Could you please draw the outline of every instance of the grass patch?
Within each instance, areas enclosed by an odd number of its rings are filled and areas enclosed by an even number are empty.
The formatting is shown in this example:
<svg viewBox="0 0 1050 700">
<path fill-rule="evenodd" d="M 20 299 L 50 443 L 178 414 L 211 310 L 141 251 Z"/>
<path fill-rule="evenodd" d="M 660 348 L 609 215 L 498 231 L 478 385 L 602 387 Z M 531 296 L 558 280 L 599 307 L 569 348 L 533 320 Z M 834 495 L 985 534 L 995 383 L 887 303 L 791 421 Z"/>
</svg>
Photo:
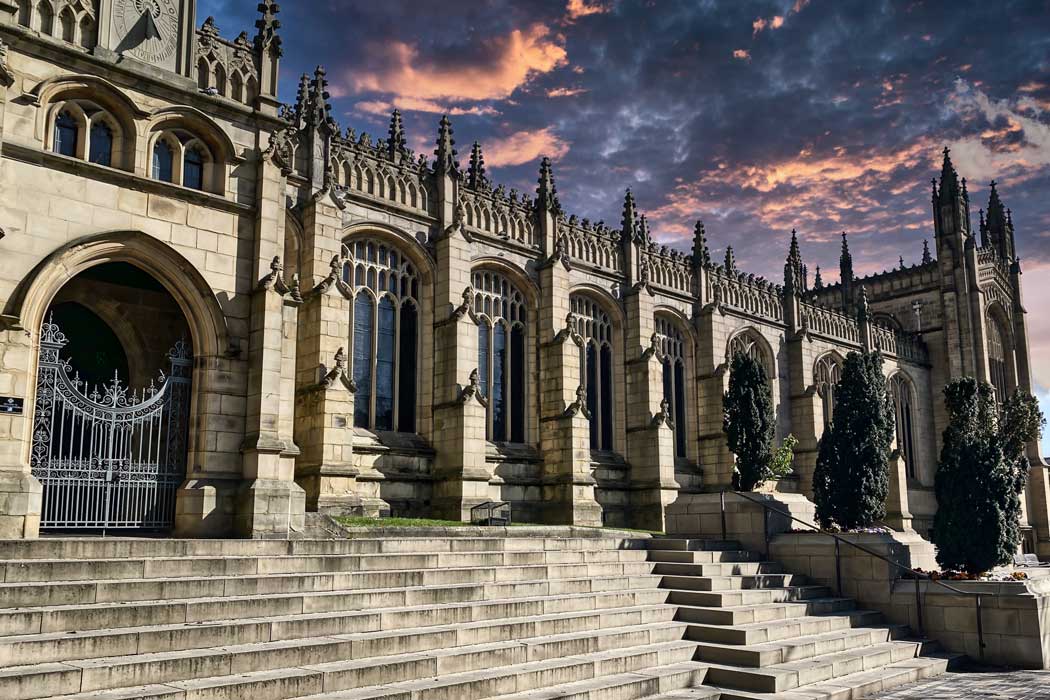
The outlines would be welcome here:
<svg viewBox="0 0 1050 700">
<path fill-rule="evenodd" d="M 358 516 L 338 516 L 334 519 L 341 524 L 348 527 L 470 527 L 472 523 L 447 520 L 421 518 L 393 517 L 378 518 Z"/>
<path fill-rule="evenodd" d="M 387 527 L 415 527 L 419 528 L 432 527 L 472 527 L 471 523 L 467 522 L 422 518 L 395 517 L 337 516 L 333 518 L 342 525 L 348 527 L 378 528 Z M 651 534 L 663 534 L 656 531 L 619 527 L 598 527 L 586 526 L 590 529 L 601 529 Z M 528 526 L 543 527 L 543 525 L 530 523 L 512 523 L 511 527 L 524 527 Z"/>
</svg>

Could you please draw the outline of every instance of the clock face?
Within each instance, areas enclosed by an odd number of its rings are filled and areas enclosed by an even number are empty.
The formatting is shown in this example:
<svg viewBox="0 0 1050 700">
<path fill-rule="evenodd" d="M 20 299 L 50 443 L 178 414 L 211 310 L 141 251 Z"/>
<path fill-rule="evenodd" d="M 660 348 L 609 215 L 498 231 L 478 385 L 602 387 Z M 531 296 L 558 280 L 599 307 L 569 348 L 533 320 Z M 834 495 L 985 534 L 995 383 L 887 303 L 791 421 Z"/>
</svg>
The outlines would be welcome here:
<svg viewBox="0 0 1050 700">
<path fill-rule="evenodd" d="M 149 63 L 164 66 L 172 65 L 175 54 L 178 48 L 181 19 L 180 15 L 179 0 L 117 0 L 114 12 L 114 27 L 119 38 L 118 52 L 129 55 Z"/>
</svg>

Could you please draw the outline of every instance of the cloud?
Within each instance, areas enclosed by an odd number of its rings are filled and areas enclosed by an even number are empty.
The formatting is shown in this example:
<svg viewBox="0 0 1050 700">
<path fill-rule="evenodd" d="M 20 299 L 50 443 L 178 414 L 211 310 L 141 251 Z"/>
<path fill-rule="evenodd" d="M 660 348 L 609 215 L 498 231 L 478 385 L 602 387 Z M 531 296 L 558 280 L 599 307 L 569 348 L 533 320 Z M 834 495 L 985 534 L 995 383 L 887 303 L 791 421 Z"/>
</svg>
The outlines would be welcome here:
<svg viewBox="0 0 1050 700">
<path fill-rule="evenodd" d="M 568 0 L 566 8 L 566 16 L 569 21 L 573 21 L 581 17 L 597 14 L 603 14 L 609 12 L 608 6 L 603 2 L 588 2 L 588 0 Z"/>
<path fill-rule="evenodd" d="M 404 112 L 412 111 L 435 114 L 447 114 L 451 116 L 473 115 L 478 116 L 495 116 L 501 113 L 490 105 L 478 105 L 466 107 L 459 107 L 441 103 L 432 100 L 401 96 L 392 101 L 380 100 L 372 100 L 360 101 L 355 104 L 355 109 L 363 113 L 383 116 L 388 115 L 396 108 Z"/>
<path fill-rule="evenodd" d="M 557 88 L 549 89 L 546 94 L 548 98 L 567 97 L 575 96 L 577 95 L 586 93 L 589 91 L 584 88 L 579 88 L 559 87 Z"/>
<path fill-rule="evenodd" d="M 454 101 L 503 100 L 538 74 L 547 73 L 568 63 L 563 36 L 552 34 L 549 28 L 541 24 L 534 24 L 524 29 L 515 29 L 506 34 L 482 40 L 480 48 L 487 56 L 482 60 L 458 61 L 452 58 L 437 60 L 422 54 L 416 46 L 402 41 L 375 42 L 372 47 L 373 59 L 378 59 L 381 67 L 371 71 L 357 67 L 346 69 L 346 80 L 355 92 L 374 92 L 426 100 L 444 99 Z"/>
<path fill-rule="evenodd" d="M 1011 177 L 1014 182 L 1042 175 L 1050 165 L 1050 124 L 1024 112 L 1026 106 L 1032 104 L 1030 98 L 994 100 L 983 91 L 966 80 L 958 79 L 948 102 L 948 109 L 975 128 L 973 134 L 951 141 L 953 161 L 959 169 L 989 178 Z"/>
<path fill-rule="evenodd" d="M 785 21 L 783 16 L 776 15 L 767 20 L 767 19 L 760 17 L 753 21 L 752 25 L 753 31 L 753 38 L 761 32 L 766 29 L 775 30 L 781 28 L 784 24 Z"/>
<path fill-rule="evenodd" d="M 492 167 L 507 166 L 514 166 L 536 161 L 545 156 L 556 160 L 566 155 L 569 151 L 569 144 L 547 127 L 536 131 L 519 131 L 502 138 L 487 141 L 484 145 L 485 164 Z"/>
<path fill-rule="evenodd" d="M 751 59 L 751 55 L 749 51 L 744 49 L 736 49 L 731 53 L 735 59 L 748 61 Z"/>
<path fill-rule="evenodd" d="M 791 11 L 794 13 L 798 13 L 803 9 L 809 4 L 810 0 L 796 0 L 793 6 Z"/>
<path fill-rule="evenodd" d="M 1050 314 L 1036 312 L 1027 314 L 1029 335 L 1030 353 L 1033 360 L 1032 367 L 1034 388 L 1044 414 L 1050 417 L 1050 363 L 1039 358 L 1050 358 Z M 1029 310 L 1037 310 L 1037 300 L 1050 298 L 1050 263 L 1025 266 L 1022 278 L 1022 292 Z M 1046 456 L 1050 455 L 1050 430 L 1045 430 L 1042 441 L 1042 454 Z"/>
</svg>

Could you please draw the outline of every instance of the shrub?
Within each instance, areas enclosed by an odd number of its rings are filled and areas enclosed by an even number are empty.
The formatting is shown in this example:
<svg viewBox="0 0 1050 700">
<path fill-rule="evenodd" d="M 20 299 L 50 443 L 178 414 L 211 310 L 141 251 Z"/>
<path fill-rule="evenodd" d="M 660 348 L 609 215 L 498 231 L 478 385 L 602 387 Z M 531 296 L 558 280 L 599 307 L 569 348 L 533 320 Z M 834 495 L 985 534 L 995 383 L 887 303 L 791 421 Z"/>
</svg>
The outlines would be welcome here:
<svg viewBox="0 0 1050 700">
<path fill-rule="evenodd" d="M 1027 443 L 1038 438 L 1043 419 L 1034 397 L 1018 391 L 1004 401 L 1000 415 L 991 385 L 973 378 L 960 378 L 948 384 L 944 391 L 949 420 L 943 435 L 943 443 L 935 481 L 938 508 L 931 537 L 938 548 L 937 559 L 942 568 L 963 570 L 976 575 L 996 566 L 1009 563 L 1020 542 L 1021 495 L 1027 479 L 1028 461 L 1024 451 Z"/>
<path fill-rule="evenodd" d="M 845 361 L 841 378 L 835 388 L 836 401 L 833 419 L 820 441 L 814 480 L 814 497 L 817 507 L 817 517 L 823 527 L 829 527 L 834 523 L 844 530 L 869 527 L 884 516 L 889 481 L 888 462 L 894 429 L 894 415 L 887 396 L 881 356 L 878 352 L 866 353 L 850 352 Z"/>
<path fill-rule="evenodd" d="M 789 434 L 783 441 L 780 447 L 776 448 L 772 454 L 770 459 L 769 468 L 770 478 L 775 479 L 780 479 L 792 474 L 792 470 L 794 454 L 793 449 L 798 446 L 798 441 L 793 435 Z"/>
<path fill-rule="evenodd" d="M 772 395 L 767 375 L 760 362 L 742 353 L 736 353 L 731 361 L 729 386 L 723 400 L 724 417 L 723 426 L 729 449 L 737 456 L 737 462 L 734 487 L 744 491 L 751 491 L 770 477 L 770 460 L 772 456 L 775 428 Z"/>
</svg>

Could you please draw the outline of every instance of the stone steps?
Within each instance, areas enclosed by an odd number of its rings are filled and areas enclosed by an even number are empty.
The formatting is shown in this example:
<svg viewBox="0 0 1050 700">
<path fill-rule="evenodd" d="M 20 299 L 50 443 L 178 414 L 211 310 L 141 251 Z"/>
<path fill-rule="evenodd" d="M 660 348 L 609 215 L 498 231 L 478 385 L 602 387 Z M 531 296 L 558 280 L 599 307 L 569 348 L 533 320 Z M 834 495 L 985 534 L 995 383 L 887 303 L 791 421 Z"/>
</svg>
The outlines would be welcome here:
<svg viewBox="0 0 1050 700">
<path fill-rule="evenodd" d="M 693 564 L 716 563 L 759 563 L 763 561 L 763 556 L 757 553 L 743 550 L 698 551 L 692 550 L 671 550 L 663 551 L 658 550 L 649 552 L 649 560 L 654 562 L 669 563 L 686 563 Z"/>
<path fill-rule="evenodd" d="M 416 626 L 415 620 L 438 607 L 451 615 L 462 613 L 513 616 L 662 603 L 666 602 L 667 592 L 655 588 L 655 578 L 642 576 L 458 585 L 282 594 L 262 597 L 248 596 L 65 606 L 0 610 L 0 642 L 5 636 L 107 629 L 162 624 L 222 622 L 231 619 L 387 609 L 382 615 Z"/>
<path fill-rule="evenodd" d="M 777 562 L 724 562 L 702 563 L 672 562 L 657 562 L 653 561 L 653 573 L 662 575 L 697 576 L 724 576 L 770 574 L 778 574 L 783 573 L 783 567 Z"/>
<path fill-rule="evenodd" d="M 861 626 L 874 626 L 880 624 L 882 617 L 881 613 L 868 610 L 859 610 L 840 615 L 833 614 L 805 616 L 767 622 L 761 622 L 729 626 L 725 625 L 690 623 L 687 635 L 692 640 L 723 644 L 751 645 L 768 643 L 805 635 L 819 634 Z"/>
<path fill-rule="evenodd" d="M 747 575 L 743 574 L 733 574 L 720 576 L 702 575 L 662 575 L 662 585 L 668 588 L 675 589 L 707 591 L 723 591 L 797 587 L 804 585 L 807 581 L 805 577 L 795 574 L 780 573 Z"/>
<path fill-rule="evenodd" d="M 46 605 L 50 606 L 139 601 L 226 597 L 363 589 L 414 587 L 442 584 L 497 583 L 520 581 L 598 577 L 644 576 L 651 573 L 653 564 L 643 562 L 608 562 L 557 564 L 511 565 L 488 568 L 456 567 L 450 568 L 368 571 L 350 571 L 342 573 L 279 573 L 230 576 L 195 576 L 117 579 L 112 580 L 15 583 L 0 584 L 0 609 Z"/>
<path fill-rule="evenodd" d="M 410 673 L 420 658 L 437 657 L 437 673 L 478 669 L 463 665 L 480 664 L 485 667 L 630 648 L 651 647 L 682 640 L 685 625 L 663 622 L 614 628 L 587 628 L 572 633 L 554 634 L 559 625 L 564 627 L 565 620 L 549 619 L 545 624 L 527 623 L 516 628 L 497 622 L 485 629 L 466 626 L 451 626 L 435 629 L 401 630 L 391 635 L 353 635 L 227 646 L 196 650 L 102 657 L 94 659 L 11 667 L 0 671 L 0 697 L 10 700 L 38 697 L 42 690 L 58 695 L 193 680 L 202 676 L 215 677 L 294 668 L 316 668 L 326 675 L 323 686 L 326 690 L 343 683 L 327 676 L 352 672 L 363 679 L 377 673 L 388 679 Z M 675 648 L 691 650 L 695 645 L 686 642 Z"/>
<path fill-rule="evenodd" d="M 528 662 L 524 645 L 477 645 L 428 653 L 378 657 L 364 661 L 353 660 L 282 669 L 150 684 L 118 690 L 44 696 L 66 700 L 107 700 L 132 697 L 171 700 L 215 698 L 250 698 L 254 700 L 279 700 L 283 698 L 370 699 L 401 700 L 408 697 L 421 700 L 455 700 L 465 698 L 485 698 L 540 690 L 555 685 L 593 680 L 607 676 L 642 672 L 638 690 L 646 694 L 701 683 L 707 667 L 689 660 L 693 651 L 689 643 L 677 641 L 622 648 Z"/>
<path fill-rule="evenodd" d="M 193 576 L 242 576 L 297 573 L 326 573 L 407 569 L 461 568 L 627 562 L 646 562 L 645 553 L 634 550 L 551 550 L 535 549 L 500 552 L 461 552 L 412 554 L 392 553 L 269 556 L 265 557 L 189 557 L 167 558 L 50 560 L 0 561 L 0 583 L 66 582 L 135 579 L 169 578 Z"/>
<path fill-rule="evenodd" d="M 861 697 L 881 682 L 886 687 L 943 671 L 954 656 L 934 654 L 937 646 L 925 641 L 907 639 L 908 629 L 900 625 L 886 625 L 879 613 L 857 609 L 854 600 L 831 596 L 827 587 L 808 585 L 803 577 L 743 567 L 732 573 L 704 569 L 725 563 L 701 561 L 681 561 L 680 554 L 708 551 L 702 547 L 679 541 L 665 551 L 662 540 L 652 540 L 650 558 L 669 593 L 667 601 L 677 607 L 676 619 L 689 625 L 686 638 L 697 641 L 695 660 L 709 665 L 704 685 L 717 687 L 721 698 L 777 698 L 781 700 L 852 699 Z M 691 697 L 687 693 L 659 695 L 660 700 Z"/>
</svg>

